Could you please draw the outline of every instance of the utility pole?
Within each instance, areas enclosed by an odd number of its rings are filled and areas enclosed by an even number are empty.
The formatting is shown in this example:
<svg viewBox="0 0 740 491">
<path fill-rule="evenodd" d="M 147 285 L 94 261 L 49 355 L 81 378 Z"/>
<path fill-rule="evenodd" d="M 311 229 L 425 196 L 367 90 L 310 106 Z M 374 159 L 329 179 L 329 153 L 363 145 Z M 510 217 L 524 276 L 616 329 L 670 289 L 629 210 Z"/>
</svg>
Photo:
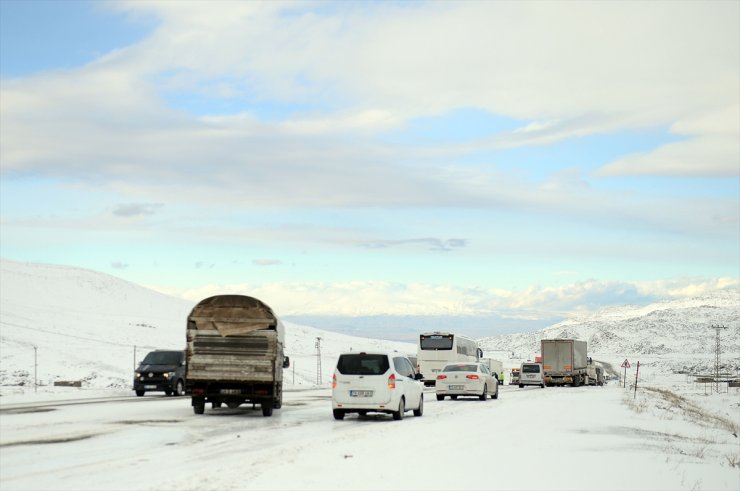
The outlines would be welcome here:
<svg viewBox="0 0 740 491">
<path fill-rule="evenodd" d="M 322 376 L 321 363 L 321 350 L 320 343 L 322 338 L 317 336 L 315 346 L 316 350 L 317 362 L 317 380 L 316 384 L 321 385 Z"/>
<path fill-rule="evenodd" d="M 37 379 L 37 346 L 33 346 L 34 352 L 34 392 L 37 392 L 37 388 L 38 384 Z"/>
<path fill-rule="evenodd" d="M 720 391 L 719 387 L 720 381 L 720 365 L 721 351 L 720 334 L 722 329 L 729 329 L 725 326 L 713 325 L 710 327 L 716 330 L 715 351 L 715 390 L 718 394 Z"/>
</svg>

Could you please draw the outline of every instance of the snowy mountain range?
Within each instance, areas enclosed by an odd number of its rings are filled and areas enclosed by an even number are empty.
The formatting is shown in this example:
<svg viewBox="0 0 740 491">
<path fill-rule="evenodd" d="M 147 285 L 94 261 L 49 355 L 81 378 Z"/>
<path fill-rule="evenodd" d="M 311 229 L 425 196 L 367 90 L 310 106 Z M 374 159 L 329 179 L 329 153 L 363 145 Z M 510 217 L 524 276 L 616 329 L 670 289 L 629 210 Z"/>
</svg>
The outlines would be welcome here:
<svg viewBox="0 0 740 491">
<path fill-rule="evenodd" d="M 571 338 L 587 341 L 589 354 L 596 359 L 619 360 L 619 355 L 647 358 L 673 371 L 686 371 L 691 373 L 711 371 L 714 367 L 716 331 L 712 326 L 722 326 L 727 328 L 720 331 L 721 358 L 724 371 L 735 372 L 740 364 L 740 290 L 733 289 L 685 299 L 659 302 L 644 306 L 632 306 L 614 307 L 568 319 L 538 331 L 485 338 L 480 340 L 482 348 L 504 350 L 530 357 L 540 353 L 540 339 Z"/>
<path fill-rule="evenodd" d="M 58 380 L 80 380 L 89 387 L 128 387 L 136 364 L 153 348 L 184 349 L 184 322 L 194 303 L 162 294 L 109 275 L 78 268 L 0 260 L 0 386 L 13 386 L 34 384 L 49 385 Z M 721 332 L 722 354 L 725 370 L 735 372 L 740 365 L 740 290 L 720 291 L 700 297 L 662 302 L 644 306 L 624 306 L 570 318 L 541 330 L 483 338 L 479 342 L 488 355 L 501 359 L 507 368 L 538 354 L 540 339 L 571 338 L 587 340 L 590 355 L 606 364 L 619 364 L 624 357 L 642 358 L 666 370 L 696 372 L 707 371 L 714 363 L 715 331 L 712 326 L 727 326 Z M 285 379 L 290 385 L 328 383 L 336 356 L 344 350 L 377 347 L 400 350 L 413 355 L 417 347 L 411 343 L 353 336 L 286 322 L 286 352 L 294 362 Z"/>
</svg>

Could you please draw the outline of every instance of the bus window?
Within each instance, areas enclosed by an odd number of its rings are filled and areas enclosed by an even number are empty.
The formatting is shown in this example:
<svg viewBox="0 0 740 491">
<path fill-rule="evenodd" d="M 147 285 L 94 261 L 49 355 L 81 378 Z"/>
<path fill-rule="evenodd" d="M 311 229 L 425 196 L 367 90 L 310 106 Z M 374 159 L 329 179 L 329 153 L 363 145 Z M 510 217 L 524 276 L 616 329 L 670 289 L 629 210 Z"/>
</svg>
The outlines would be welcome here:
<svg viewBox="0 0 740 491">
<path fill-rule="evenodd" d="M 423 350 L 451 350 L 453 346 L 453 335 L 420 335 L 420 348 Z"/>
</svg>

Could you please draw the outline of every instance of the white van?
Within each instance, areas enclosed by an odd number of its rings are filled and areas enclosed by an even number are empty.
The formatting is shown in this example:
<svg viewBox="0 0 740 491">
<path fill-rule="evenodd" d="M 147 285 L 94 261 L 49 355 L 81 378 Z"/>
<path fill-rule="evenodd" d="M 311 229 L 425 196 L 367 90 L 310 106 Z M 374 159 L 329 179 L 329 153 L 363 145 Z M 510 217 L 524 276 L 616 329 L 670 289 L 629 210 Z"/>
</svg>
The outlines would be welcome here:
<svg viewBox="0 0 740 491">
<path fill-rule="evenodd" d="M 519 388 L 522 388 L 526 385 L 537 385 L 543 388 L 545 387 L 544 374 L 542 363 L 525 362 L 521 364 L 519 383 Z"/>
<path fill-rule="evenodd" d="M 341 421 L 347 413 L 358 413 L 363 416 L 369 412 L 390 413 L 396 421 L 402 419 L 406 411 L 413 410 L 414 416 L 423 416 L 423 390 L 422 375 L 417 373 L 406 355 L 396 351 L 343 352 L 339 357 L 332 381 L 332 406 L 334 418 Z"/>
</svg>

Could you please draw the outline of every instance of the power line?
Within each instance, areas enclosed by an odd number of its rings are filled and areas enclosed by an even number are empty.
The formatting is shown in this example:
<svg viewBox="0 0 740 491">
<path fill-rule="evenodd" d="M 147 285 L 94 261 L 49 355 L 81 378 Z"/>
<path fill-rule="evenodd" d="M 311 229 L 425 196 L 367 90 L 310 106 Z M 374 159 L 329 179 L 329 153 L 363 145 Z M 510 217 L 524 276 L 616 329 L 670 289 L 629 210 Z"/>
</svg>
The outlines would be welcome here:
<svg viewBox="0 0 740 491">
<path fill-rule="evenodd" d="M 68 334 L 46 329 L 32 327 L 9 323 L 2 323 L 5 325 L 14 327 L 24 329 L 53 334 L 58 336 L 77 339 L 111 345 L 130 348 L 133 345 L 130 343 L 122 343 L 91 338 L 76 335 Z M 157 347 L 137 345 L 139 347 L 155 349 Z"/>
</svg>

